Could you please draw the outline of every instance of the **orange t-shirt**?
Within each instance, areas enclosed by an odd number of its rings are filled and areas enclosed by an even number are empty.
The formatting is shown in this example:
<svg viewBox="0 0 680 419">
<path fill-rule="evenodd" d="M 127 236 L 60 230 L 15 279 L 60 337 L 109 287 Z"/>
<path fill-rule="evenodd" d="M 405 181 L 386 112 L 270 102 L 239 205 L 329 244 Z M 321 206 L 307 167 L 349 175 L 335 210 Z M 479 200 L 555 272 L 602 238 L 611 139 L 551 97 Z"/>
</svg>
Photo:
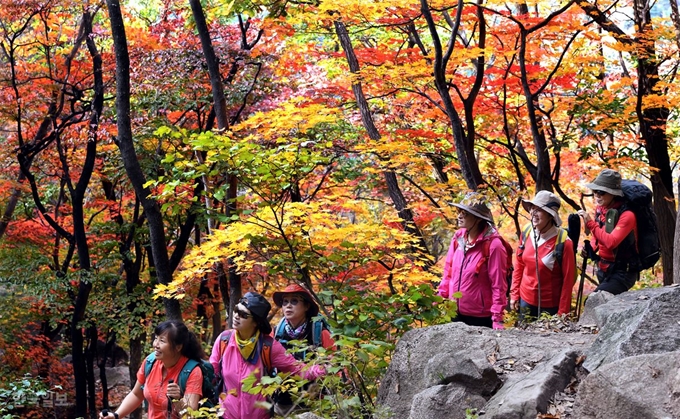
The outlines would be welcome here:
<svg viewBox="0 0 680 419">
<path fill-rule="evenodd" d="M 165 380 L 162 379 L 162 370 L 164 366 L 162 362 L 154 362 L 151 371 L 146 378 L 144 372 L 146 361 L 145 359 L 137 373 L 137 380 L 144 385 L 144 397 L 148 403 L 148 419 L 167 419 L 168 406 L 167 387 L 169 380 L 179 383 L 179 375 L 188 358 L 182 356 L 176 364 L 168 370 Z M 189 375 L 183 394 L 197 394 L 202 397 L 202 384 L 203 378 L 201 369 L 198 365 Z M 173 418 L 179 417 L 176 413 Z"/>
</svg>

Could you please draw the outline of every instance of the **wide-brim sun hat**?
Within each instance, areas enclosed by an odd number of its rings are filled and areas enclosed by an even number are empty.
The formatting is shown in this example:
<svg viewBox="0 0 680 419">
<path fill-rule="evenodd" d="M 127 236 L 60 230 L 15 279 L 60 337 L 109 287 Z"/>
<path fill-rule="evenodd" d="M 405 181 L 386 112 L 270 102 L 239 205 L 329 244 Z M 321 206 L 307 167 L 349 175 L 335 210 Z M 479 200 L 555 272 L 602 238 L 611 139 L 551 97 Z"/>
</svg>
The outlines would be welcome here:
<svg viewBox="0 0 680 419">
<path fill-rule="evenodd" d="M 252 292 L 248 292 L 239 300 L 239 304 L 241 304 L 249 310 L 258 326 L 261 333 L 268 335 L 271 333 L 272 329 L 267 317 L 271 309 L 271 305 L 267 299 L 259 293 Z"/>
<path fill-rule="evenodd" d="M 561 226 L 562 221 L 558 213 L 559 209 L 561 206 L 561 199 L 553 193 L 545 190 L 537 192 L 533 200 L 522 200 L 522 207 L 528 212 L 530 212 L 533 205 L 543 210 L 552 216 L 557 226 Z"/>
<path fill-rule="evenodd" d="M 494 225 L 493 216 L 491 211 L 481 196 L 476 193 L 468 193 L 461 202 L 450 204 L 473 215 Z"/>
<path fill-rule="evenodd" d="M 616 196 L 623 197 L 624 195 L 621 186 L 621 175 L 617 171 L 610 169 L 603 169 L 594 181 L 585 185 L 588 188 L 594 191 L 602 191 Z"/>
<path fill-rule="evenodd" d="M 299 295 L 308 303 L 309 307 L 307 311 L 307 317 L 314 317 L 318 315 L 319 311 L 319 307 L 308 290 L 302 286 L 298 284 L 293 283 L 288 285 L 283 291 L 278 291 L 273 294 L 273 300 L 277 306 L 282 307 L 282 301 L 285 295 L 292 294 Z"/>
</svg>

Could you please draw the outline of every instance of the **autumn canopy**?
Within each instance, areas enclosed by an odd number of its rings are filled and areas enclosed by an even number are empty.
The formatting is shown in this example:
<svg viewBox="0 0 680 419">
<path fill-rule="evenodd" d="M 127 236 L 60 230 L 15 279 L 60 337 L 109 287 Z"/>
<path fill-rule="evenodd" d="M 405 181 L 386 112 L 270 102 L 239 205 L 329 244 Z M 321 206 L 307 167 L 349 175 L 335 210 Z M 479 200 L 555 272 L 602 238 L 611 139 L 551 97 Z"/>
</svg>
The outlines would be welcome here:
<svg viewBox="0 0 680 419">
<path fill-rule="evenodd" d="M 293 282 L 308 286 L 332 324 L 342 356 L 335 358 L 354 386 L 343 403 L 319 405 L 318 411 L 331 417 L 342 409 L 354 415 L 371 404 L 397 338 L 408 329 L 449 321 L 454 308 L 435 295 L 433 285 L 441 279 L 441 264 L 456 226 L 454 203 L 472 189 L 489 199 L 498 229 L 513 245 L 527 218 L 519 202 L 542 189 L 562 197 L 562 216 L 593 205 L 585 186 L 602 168 L 613 168 L 652 187 L 663 253 L 660 263 L 644 275 L 641 285 L 680 283 L 676 189 L 680 156 L 679 125 L 680 18 L 677 2 L 647 0 L 532 2 L 409 0 L 250 1 L 230 0 L 141 0 L 137 1 L 7 0 L 0 5 L 0 298 L 0 414 L 26 415 L 50 409 L 69 417 L 87 417 L 118 400 L 96 384 L 95 367 L 104 367 L 102 347 L 121 346 L 130 353 L 130 370 L 136 372 L 148 351 L 152 327 L 162 318 L 183 318 L 209 345 L 230 320 L 226 315 L 240 295 L 252 289 L 267 296 Z M 65 396 L 63 405 L 27 404 L 9 407 L 1 390 L 20 387 L 44 401 L 48 389 Z"/>
</svg>

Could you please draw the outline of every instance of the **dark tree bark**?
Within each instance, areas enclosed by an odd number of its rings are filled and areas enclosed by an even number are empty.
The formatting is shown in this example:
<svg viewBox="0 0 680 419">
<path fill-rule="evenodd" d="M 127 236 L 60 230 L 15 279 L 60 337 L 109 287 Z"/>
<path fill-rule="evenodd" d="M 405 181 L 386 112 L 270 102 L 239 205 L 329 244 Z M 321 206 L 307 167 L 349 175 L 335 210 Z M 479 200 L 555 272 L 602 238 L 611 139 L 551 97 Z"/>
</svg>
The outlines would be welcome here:
<svg viewBox="0 0 680 419">
<path fill-rule="evenodd" d="M 464 4 L 463 0 L 457 0 L 457 12 L 452 29 L 452 34 L 445 51 L 427 0 L 420 0 L 421 12 L 427 23 L 432 39 L 435 56 L 433 64 L 434 81 L 451 126 L 456 152 L 462 175 L 468 188 L 476 191 L 484 182 L 474 151 L 474 123 L 470 124 L 472 120 L 472 114 L 468 115 L 468 135 L 465 134 L 461 118 L 455 107 L 449 91 L 450 85 L 446 78 L 446 71 L 455 43 L 455 37 L 459 29 Z M 470 113 L 483 76 L 483 54 L 478 58 L 477 77 L 471 93 L 467 99 L 467 106 Z M 485 34 L 483 28 L 479 39 L 483 46 Z M 484 26 L 483 19 L 480 25 Z"/>
<path fill-rule="evenodd" d="M 209 30 L 201 4 L 199 0 L 190 0 L 189 2 L 192 10 L 197 30 L 201 43 L 204 57 L 206 61 L 211 83 L 214 110 L 218 125 L 220 131 L 228 129 L 228 120 L 224 90 L 222 79 L 219 67 L 219 61 L 215 53 L 213 48 Z"/>
<path fill-rule="evenodd" d="M 88 367 L 84 337 L 82 331 L 82 322 L 86 320 L 86 310 L 92 285 L 91 276 L 91 264 L 84 213 L 85 195 L 88 189 L 94 168 L 98 141 L 97 132 L 104 99 L 104 87 L 102 73 L 102 60 L 91 37 L 92 31 L 92 16 L 88 11 L 82 15 L 81 27 L 73 48 L 66 61 L 66 68 L 70 68 L 70 62 L 85 41 L 92 59 L 94 82 L 92 104 L 89 109 L 90 115 L 85 159 L 80 169 L 80 175 L 76 184 L 72 183 L 68 159 L 60 137 L 63 126 L 59 126 L 59 119 L 63 120 L 64 98 L 68 84 L 63 82 L 54 107 L 55 113 L 50 116 L 53 130 L 47 137 L 40 138 L 39 142 L 25 143 L 21 144 L 18 158 L 22 173 L 30 185 L 34 203 L 47 222 L 56 232 L 54 264 L 57 276 L 63 278 L 68 270 L 75 250 L 78 256 L 78 281 L 77 292 L 69 291 L 74 311 L 69 322 L 76 403 L 76 416 L 85 417 L 88 411 L 88 383 L 92 390 L 95 382 L 92 366 Z M 37 154 L 52 143 L 55 145 L 61 162 L 62 180 L 62 190 L 67 187 L 70 198 L 73 225 L 71 233 L 59 224 L 56 217 L 52 217 L 48 212 L 43 202 L 36 179 L 30 169 Z M 58 246 L 62 237 L 68 242 L 68 248 L 63 263 L 59 263 Z M 94 397 L 89 398 L 91 417 L 94 417 Z"/>
<path fill-rule="evenodd" d="M 149 228 L 151 250 L 155 265 L 155 274 L 160 284 L 169 284 L 172 279 L 172 272 L 166 242 L 163 217 L 158 204 L 156 200 L 150 198 L 150 190 L 144 187 L 146 179 L 139 163 L 133 140 L 130 116 L 130 63 L 125 28 L 120 5 L 118 0 L 107 0 L 106 4 L 108 8 L 116 59 L 116 87 L 117 143 L 127 175 L 144 209 Z M 181 319 L 181 310 L 178 300 L 165 298 L 164 303 L 167 319 Z"/>
<path fill-rule="evenodd" d="M 413 212 L 408 208 L 407 203 L 399 186 L 395 172 L 391 170 L 384 170 L 383 174 L 390 197 L 402 221 L 403 228 L 419 240 L 420 251 L 427 256 L 429 256 L 428 248 L 423 236 L 413 220 Z M 364 94 L 362 86 L 360 82 L 356 82 L 351 86 L 361 115 L 363 124 L 370 138 L 374 140 L 382 138 L 375 124 L 367 101 Z M 334 22 L 337 35 L 346 57 L 351 73 L 357 73 L 360 71 L 359 64 L 347 30 L 344 24 L 338 20 Z M 426 257 L 427 267 L 431 266 L 432 263 L 429 257 Z"/>
<path fill-rule="evenodd" d="M 219 62 L 214 50 L 209 30 L 201 4 L 199 0 L 190 0 L 191 7 L 202 47 L 204 57 L 206 61 L 210 77 L 213 100 L 213 110 L 220 131 L 226 130 L 229 126 L 223 82 Z M 233 307 L 237 304 L 242 294 L 241 277 L 237 272 L 231 260 L 228 260 L 228 287 L 220 287 L 221 292 L 230 292 L 229 297 L 223 296 L 228 315 L 228 322 L 231 327 Z M 227 196 L 227 219 L 236 211 L 235 203 L 237 196 L 238 181 L 235 175 L 228 175 L 227 181 L 229 185 Z M 241 43 L 241 48 L 250 49 L 260 40 L 261 30 L 252 44 L 247 41 L 247 32 L 250 22 L 244 23 L 239 14 L 239 22 L 242 34 Z M 229 80 L 233 79 L 237 66 L 237 59 L 232 66 Z M 218 267 L 222 271 L 222 267 Z"/>
</svg>

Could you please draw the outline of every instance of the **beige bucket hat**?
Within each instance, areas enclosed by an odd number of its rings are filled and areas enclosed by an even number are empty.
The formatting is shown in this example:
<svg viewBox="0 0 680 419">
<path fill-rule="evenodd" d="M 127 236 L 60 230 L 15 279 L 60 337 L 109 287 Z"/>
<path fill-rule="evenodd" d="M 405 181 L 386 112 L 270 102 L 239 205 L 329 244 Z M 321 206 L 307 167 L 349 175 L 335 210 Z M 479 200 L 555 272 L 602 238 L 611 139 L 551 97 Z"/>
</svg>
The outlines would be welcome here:
<svg viewBox="0 0 680 419">
<path fill-rule="evenodd" d="M 526 211 L 530 212 L 533 205 L 545 211 L 552 216 L 557 226 L 561 226 L 562 222 L 559 216 L 558 212 L 561 205 L 561 199 L 556 195 L 551 192 L 544 190 L 537 192 L 533 200 L 522 200 L 522 206 Z"/>
</svg>

